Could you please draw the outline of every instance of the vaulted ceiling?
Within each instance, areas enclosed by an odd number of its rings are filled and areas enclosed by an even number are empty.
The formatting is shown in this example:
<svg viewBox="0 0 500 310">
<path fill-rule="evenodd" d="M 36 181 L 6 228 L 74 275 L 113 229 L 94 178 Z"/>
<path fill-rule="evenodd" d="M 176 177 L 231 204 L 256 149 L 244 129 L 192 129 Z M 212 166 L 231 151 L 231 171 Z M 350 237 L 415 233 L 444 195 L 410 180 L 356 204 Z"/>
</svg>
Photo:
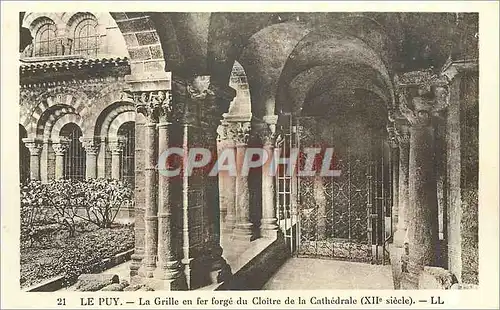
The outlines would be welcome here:
<svg viewBox="0 0 500 310">
<path fill-rule="evenodd" d="M 211 75 L 211 83 L 227 85 L 235 60 L 242 65 L 248 77 L 252 103 L 252 112 L 259 116 L 284 112 L 297 112 L 307 107 L 307 102 L 340 101 L 344 102 L 359 101 L 356 96 L 362 93 L 372 104 L 392 105 L 395 99 L 392 84 L 392 78 L 396 72 L 417 70 L 432 67 L 438 70 L 448 58 L 477 58 L 478 14 L 436 13 L 250 13 L 208 12 L 196 13 L 150 12 L 149 14 L 161 42 L 167 69 L 176 75 L 188 78 L 197 75 Z"/>
<path fill-rule="evenodd" d="M 252 99 L 252 112 L 258 115 L 275 114 L 276 110 L 293 112 L 302 110 L 305 101 L 313 101 L 317 96 L 347 101 L 354 100 L 354 93 L 361 91 L 373 97 L 373 102 L 383 102 L 390 105 L 394 102 L 392 79 L 395 72 L 416 70 L 432 67 L 439 69 L 449 57 L 477 57 L 477 14 L 436 13 L 218 13 L 152 13 L 151 17 L 158 30 L 163 47 L 168 70 L 181 75 L 210 75 L 213 83 L 227 84 L 234 61 L 241 63 L 247 73 Z"/>
</svg>

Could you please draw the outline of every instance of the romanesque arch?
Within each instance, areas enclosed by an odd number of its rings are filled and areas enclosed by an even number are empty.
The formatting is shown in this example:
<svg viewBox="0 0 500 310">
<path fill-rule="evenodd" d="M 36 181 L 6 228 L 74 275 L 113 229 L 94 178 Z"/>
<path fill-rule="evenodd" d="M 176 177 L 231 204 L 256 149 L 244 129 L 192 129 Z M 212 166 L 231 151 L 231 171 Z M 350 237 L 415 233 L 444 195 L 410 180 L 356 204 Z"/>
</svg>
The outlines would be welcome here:
<svg viewBox="0 0 500 310">
<path fill-rule="evenodd" d="M 59 118 L 54 125 L 51 131 L 50 136 L 51 139 L 53 143 L 57 143 L 61 142 L 61 132 L 64 126 L 71 123 L 76 125 L 83 133 L 84 131 L 83 123 L 83 119 L 80 115 L 76 114 L 65 114 L 65 115 Z"/>
</svg>

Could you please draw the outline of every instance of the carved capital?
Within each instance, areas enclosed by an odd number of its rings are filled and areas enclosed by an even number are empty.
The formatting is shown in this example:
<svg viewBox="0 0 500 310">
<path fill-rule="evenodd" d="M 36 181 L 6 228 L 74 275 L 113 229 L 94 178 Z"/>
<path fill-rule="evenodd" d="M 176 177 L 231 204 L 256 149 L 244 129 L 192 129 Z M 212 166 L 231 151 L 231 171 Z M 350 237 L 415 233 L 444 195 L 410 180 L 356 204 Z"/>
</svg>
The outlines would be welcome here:
<svg viewBox="0 0 500 310">
<path fill-rule="evenodd" d="M 256 137 L 261 141 L 263 145 L 274 145 L 277 137 L 276 124 L 275 122 L 254 122 L 253 125 L 253 132 Z"/>
<path fill-rule="evenodd" d="M 246 145 L 248 142 L 251 129 L 251 122 L 247 121 L 248 122 L 230 122 L 228 128 L 227 132 L 228 134 L 228 138 L 232 139 L 235 143 L 237 145 Z"/>
<path fill-rule="evenodd" d="M 403 125 L 395 127 L 394 135 L 395 133 L 395 138 L 400 146 L 407 145 L 410 143 L 410 135 L 408 126 L 404 125 Z"/>
<path fill-rule="evenodd" d="M 23 138 L 22 140 L 27 148 L 29 149 L 31 155 L 34 156 L 39 156 L 42 149 L 42 143 L 39 141 L 33 138 Z"/>
<path fill-rule="evenodd" d="M 52 147 L 54 151 L 56 156 L 64 156 L 65 153 L 68 148 L 68 143 L 62 141 L 62 142 L 52 144 Z"/>
<path fill-rule="evenodd" d="M 131 93 L 133 100 L 135 103 L 137 113 L 141 113 L 151 122 L 156 123 L 159 119 L 162 121 L 168 121 L 172 118 L 173 114 L 172 97 L 170 91 L 166 90 L 156 90 L 154 91 L 140 91 Z"/>
<path fill-rule="evenodd" d="M 397 148 L 398 146 L 398 142 L 397 138 L 396 129 L 394 123 L 390 123 L 387 127 L 388 137 L 388 141 L 391 148 Z"/>
<path fill-rule="evenodd" d="M 109 150 L 110 150 L 113 155 L 121 155 L 122 151 L 123 151 L 124 145 L 123 141 L 122 141 L 118 139 L 117 140 L 113 140 L 108 143 Z"/>
<path fill-rule="evenodd" d="M 221 120 L 221 124 L 217 127 L 217 141 L 219 142 L 228 140 L 228 127 L 229 125 L 227 121 L 225 120 Z"/>
<path fill-rule="evenodd" d="M 81 137 L 80 140 L 84 149 L 85 149 L 86 154 L 91 155 L 97 155 L 97 153 L 99 150 L 99 143 L 93 138 L 87 138 Z"/>
<path fill-rule="evenodd" d="M 39 156 L 41 152 L 42 148 L 42 145 L 38 143 L 25 143 L 26 146 L 29 150 L 31 155 L 34 156 Z"/>
<path fill-rule="evenodd" d="M 440 113 L 448 107 L 450 102 L 450 94 L 448 86 L 448 79 L 443 76 L 437 76 L 430 70 L 408 72 L 394 78 L 397 89 L 397 93 L 399 101 L 399 111 L 408 121 L 412 125 L 430 125 L 431 121 L 433 117 L 440 117 Z"/>
</svg>

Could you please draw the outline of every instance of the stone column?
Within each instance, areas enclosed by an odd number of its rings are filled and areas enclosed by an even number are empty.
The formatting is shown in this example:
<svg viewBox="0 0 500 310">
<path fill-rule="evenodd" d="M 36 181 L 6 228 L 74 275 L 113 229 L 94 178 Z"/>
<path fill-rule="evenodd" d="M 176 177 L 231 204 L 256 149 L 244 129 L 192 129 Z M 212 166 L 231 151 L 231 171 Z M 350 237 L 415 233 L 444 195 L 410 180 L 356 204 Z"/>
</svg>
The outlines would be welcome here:
<svg viewBox="0 0 500 310">
<path fill-rule="evenodd" d="M 405 215 L 407 212 L 409 205 L 409 157 L 409 135 L 408 126 L 402 125 L 396 130 L 396 137 L 399 149 L 398 178 L 398 218 L 395 235 L 394 236 L 394 243 L 401 248 L 405 242 L 407 224 L 408 220 Z"/>
<path fill-rule="evenodd" d="M 181 234 L 178 230 L 179 224 L 177 221 L 179 208 L 173 208 L 177 206 L 171 198 L 171 190 L 170 185 L 172 178 L 160 171 L 158 178 L 158 254 L 158 265 L 155 278 L 162 280 L 162 288 L 170 290 L 179 290 L 187 288 L 186 281 L 181 269 L 181 264 L 179 254 L 179 245 L 178 241 Z M 158 156 L 167 151 L 170 146 L 170 128 L 173 120 L 172 113 L 172 104 L 170 92 L 159 91 L 156 95 L 155 104 L 158 110 L 159 119 L 158 128 Z M 160 163 L 165 165 L 168 163 Z"/>
<path fill-rule="evenodd" d="M 64 178 L 64 156 L 66 151 L 68 147 L 68 144 L 62 141 L 61 142 L 52 144 L 53 149 L 56 157 L 55 164 L 55 180 L 59 180 Z"/>
<path fill-rule="evenodd" d="M 156 145 L 157 138 L 156 134 L 157 120 L 157 110 L 152 99 L 153 94 L 150 92 L 140 92 L 135 94 L 134 99 L 136 103 L 136 109 L 138 113 L 142 113 L 146 118 L 145 131 L 145 191 L 145 214 L 144 218 L 145 224 L 145 251 L 143 260 L 145 275 L 148 278 L 152 278 L 157 265 L 158 235 L 158 215 L 157 192 L 157 169 L 156 171 L 157 155 Z"/>
<path fill-rule="evenodd" d="M 99 148 L 99 146 L 94 139 L 95 138 L 87 138 L 81 137 L 80 140 L 84 149 L 85 149 L 86 155 L 86 179 L 95 178 L 97 177 L 97 155 Z"/>
<path fill-rule="evenodd" d="M 409 181 L 409 207 L 405 213 L 405 217 L 407 221 L 408 251 L 408 272 L 403 279 L 402 285 L 403 289 L 418 289 L 418 278 L 424 266 L 436 266 L 441 252 L 438 233 L 438 215 L 437 186 L 434 161 L 435 143 L 434 128 L 432 122 L 432 118 L 448 105 L 446 82 L 432 75 L 430 71 L 423 72 L 411 72 L 403 75 L 401 79 L 396 78 L 399 89 L 399 100 L 400 110 L 410 124 Z"/>
<path fill-rule="evenodd" d="M 274 154 L 275 141 L 276 137 L 276 130 L 277 116 L 268 116 L 264 118 L 265 123 L 262 132 L 263 149 L 268 155 L 268 159 L 262 168 L 262 215 L 260 231 L 262 236 L 267 237 L 276 238 L 278 232 L 276 202 L 275 183 L 275 178 L 273 174 L 271 165 Z"/>
<path fill-rule="evenodd" d="M 234 228 L 236 219 L 235 200 L 236 199 L 235 192 L 235 177 L 229 174 L 229 172 L 224 170 L 219 172 L 218 178 L 219 180 L 219 189 L 221 216 L 221 226 L 224 233 L 231 234 Z M 234 143 L 228 136 L 228 122 L 223 119 L 217 130 L 218 136 L 218 157 L 220 158 L 222 152 L 229 152 L 234 153 Z"/>
<path fill-rule="evenodd" d="M 407 219 L 405 215 L 408 209 L 409 203 L 409 185 L 408 181 L 409 149 L 409 135 L 408 128 L 404 121 L 397 120 L 393 138 L 394 146 L 398 146 L 398 156 L 393 159 L 393 166 L 398 168 L 393 170 L 393 189 L 397 196 L 396 206 L 393 210 L 393 215 L 395 218 L 395 230 L 393 238 L 393 247 L 391 253 L 391 262 L 393 270 L 393 278 L 395 289 L 400 289 L 403 273 L 406 269 L 406 264 L 405 249 L 407 226 Z"/>
<path fill-rule="evenodd" d="M 242 175 L 242 168 L 245 158 L 251 127 L 251 123 L 249 119 L 248 121 L 230 122 L 229 129 L 230 135 L 234 141 L 236 149 L 236 168 L 237 172 L 236 181 L 236 222 L 233 234 L 234 239 L 245 241 L 250 241 L 255 239 L 253 228 L 253 223 L 251 222 L 249 201 L 250 201 L 248 178 L 248 175 Z"/>
<path fill-rule="evenodd" d="M 40 180 L 40 155 L 42 148 L 42 144 L 34 139 L 32 138 L 22 138 L 23 141 L 30 152 L 30 179 L 33 180 Z"/>
<path fill-rule="evenodd" d="M 212 176 L 207 173 L 204 177 L 206 184 L 204 192 L 206 196 L 205 202 L 209 213 L 210 223 L 209 223 L 211 239 L 209 250 L 210 254 L 210 278 L 213 284 L 228 280 L 232 273 L 230 267 L 222 255 L 223 251 L 221 244 L 220 213 L 219 185 L 217 176 Z M 236 95 L 236 91 L 232 88 L 226 85 L 218 85 L 210 83 L 207 91 L 205 91 L 206 99 L 203 103 L 201 120 L 200 120 L 202 131 L 207 133 L 206 135 L 205 146 L 210 150 L 214 157 L 217 156 L 217 125 L 222 119 L 223 113 L 227 112 L 230 104 Z M 212 163 L 216 164 L 216 158 L 212 159 Z"/>
<path fill-rule="evenodd" d="M 120 180 L 121 162 L 121 157 L 123 150 L 124 145 L 120 140 L 116 139 L 117 140 L 110 141 L 109 144 L 109 148 L 111 152 L 112 155 L 111 160 L 111 178 L 116 180 Z"/>
</svg>

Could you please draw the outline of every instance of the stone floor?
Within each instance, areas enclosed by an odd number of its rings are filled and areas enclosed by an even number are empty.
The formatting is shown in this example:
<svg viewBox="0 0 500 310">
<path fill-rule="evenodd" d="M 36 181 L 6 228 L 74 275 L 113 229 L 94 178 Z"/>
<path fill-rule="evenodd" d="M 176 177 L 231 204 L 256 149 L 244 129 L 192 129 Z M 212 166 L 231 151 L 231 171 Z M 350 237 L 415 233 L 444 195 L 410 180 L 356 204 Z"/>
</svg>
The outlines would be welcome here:
<svg viewBox="0 0 500 310">
<path fill-rule="evenodd" d="M 306 290 L 326 289 L 330 290 L 343 289 L 393 289 L 391 270 L 389 265 L 374 265 L 363 263 L 358 263 L 333 260 L 302 258 L 290 258 L 265 285 L 264 290 Z"/>
</svg>

